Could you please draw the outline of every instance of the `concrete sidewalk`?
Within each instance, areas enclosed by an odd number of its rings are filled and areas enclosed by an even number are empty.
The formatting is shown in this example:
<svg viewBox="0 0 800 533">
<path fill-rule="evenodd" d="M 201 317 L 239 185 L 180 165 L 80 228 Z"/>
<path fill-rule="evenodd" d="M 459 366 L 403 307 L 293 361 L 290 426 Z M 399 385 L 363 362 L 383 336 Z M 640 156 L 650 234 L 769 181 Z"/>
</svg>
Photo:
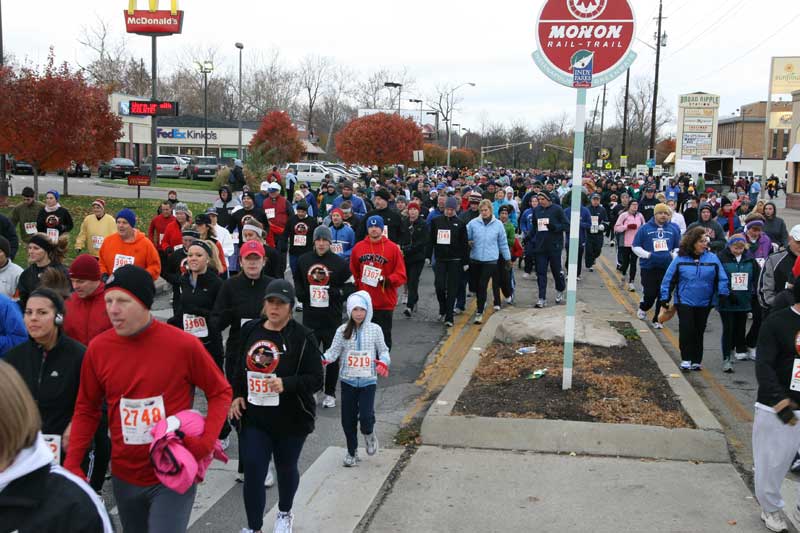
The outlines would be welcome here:
<svg viewBox="0 0 800 533">
<path fill-rule="evenodd" d="M 373 518 L 368 532 L 426 531 L 503 532 L 513 531 L 566 532 L 750 532 L 763 530 L 759 509 L 748 489 L 730 464 L 695 464 L 691 462 L 659 461 L 510 452 L 489 450 L 447 449 L 423 446 L 416 453 Z"/>
</svg>

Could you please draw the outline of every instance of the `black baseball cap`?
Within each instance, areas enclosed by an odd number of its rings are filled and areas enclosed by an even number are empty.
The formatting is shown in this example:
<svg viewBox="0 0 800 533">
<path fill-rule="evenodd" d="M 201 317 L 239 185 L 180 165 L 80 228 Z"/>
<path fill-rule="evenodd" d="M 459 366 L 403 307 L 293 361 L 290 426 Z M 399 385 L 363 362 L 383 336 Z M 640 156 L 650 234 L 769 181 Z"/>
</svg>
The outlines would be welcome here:
<svg viewBox="0 0 800 533">
<path fill-rule="evenodd" d="M 286 280 L 282 279 L 274 279 L 267 287 L 264 298 L 265 300 L 271 297 L 277 298 L 288 304 L 294 304 L 295 298 L 294 286 Z"/>
</svg>

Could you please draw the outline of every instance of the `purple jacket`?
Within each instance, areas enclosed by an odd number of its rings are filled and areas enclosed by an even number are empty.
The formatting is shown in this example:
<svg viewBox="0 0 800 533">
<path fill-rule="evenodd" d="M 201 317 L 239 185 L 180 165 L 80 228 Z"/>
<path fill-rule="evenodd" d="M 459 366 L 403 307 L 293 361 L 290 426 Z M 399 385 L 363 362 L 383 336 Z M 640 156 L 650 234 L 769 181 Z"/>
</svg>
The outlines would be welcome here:
<svg viewBox="0 0 800 533">
<path fill-rule="evenodd" d="M 749 244 L 749 248 L 745 255 L 747 258 L 766 259 L 772 251 L 772 246 L 771 239 L 763 232 L 756 243 L 752 243 L 746 235 L 745 236 Z"/>
</svg>

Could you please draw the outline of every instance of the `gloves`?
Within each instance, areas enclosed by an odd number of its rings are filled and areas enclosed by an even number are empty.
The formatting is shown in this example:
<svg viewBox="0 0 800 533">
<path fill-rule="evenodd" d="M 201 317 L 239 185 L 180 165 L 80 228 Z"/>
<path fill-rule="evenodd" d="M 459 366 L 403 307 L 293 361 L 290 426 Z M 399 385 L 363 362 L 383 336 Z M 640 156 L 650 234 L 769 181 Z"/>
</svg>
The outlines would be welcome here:
<svg viewBox="0 0 800 533">
<path fill-rule="evenodd" d="M 605 230 L 605 225 L 603 224 L 599 224 L 597 228 L 599 232 L 604 232 Z"/>
<path fill-rule="evenodd" d="M 213 445 L 209 446 L 206 444 L 201 436 L 191 436 L 185 435 L 182 437 L 183 445 L 198 461 L 210 455 L 213 450 Z"/>
<path fill-rule="evenodd" d="M 664 309 L 668 309 L 670 306 L 670 304 L 668 300 L 660 300 L 659 302 L 659 306 Z"/>
<path fill-rule="evenodd" d="M 431 264 L 431 260 L 430 258 L 426 258 L 425 260 L 425 264 L 428 266 L 432 265 Z"/>
<path fill-rule="evenodd" d="M 389 372 L 388 367 L 384 361 L 378 360 L 376 363 L 376 373 L 380 376 L 385 378 L 388 377 Z"/>
<path fill-rule="evenodd" d="M 510 261 L 504 261 L 504 266 L 506 271 L 508 271 L 512 270 L 513 266 L 512 262 Z"/>
<path fill-rule="evenodd" d="M 462 266 L 464 272 L 467 272 L 469 269 L 469 264 L 464 264 L 463 267 Z"/>
<path fill-rule="evenodd" d="M 630 224 L 628 224 L 627 227 L 628 230 L 635 230 L 639 227 L 636 224 L 632 223 Z"/>
<path fill-rule="evenodd" d="M 323 357 L 322 356 L 321 361 L 323 368 L 327 366 L 330 363 Z"/>
<path fill-rule="evenodd" d="M 797 419 L 794 414 L 794 410 L 798 409 L 797 403 L 787 398 L 781 401 L 773 407 L 778 417 L 784 424 L 795 425 L 797 424 Z"/>
</svg>

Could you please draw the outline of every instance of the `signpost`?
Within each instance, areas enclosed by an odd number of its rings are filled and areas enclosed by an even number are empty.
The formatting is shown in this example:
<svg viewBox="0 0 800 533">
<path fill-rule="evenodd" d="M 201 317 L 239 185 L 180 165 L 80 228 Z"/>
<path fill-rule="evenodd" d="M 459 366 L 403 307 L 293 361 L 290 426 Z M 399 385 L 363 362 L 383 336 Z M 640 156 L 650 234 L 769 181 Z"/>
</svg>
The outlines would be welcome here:
<svg viewBox="0 0 800 533">
<path fill-rule="evenodd" d="M 604 85 L 626 72 L 636 58 L 636 54 L 630 50 L 635 35 L 635 21 L 633 11 L 628 0 L 546 0 L 540 12 L 536 28 L 538 48 L 532 55 L 534 61 L 546 76 L 560 84 L 577 90 L 575 127 L 573 173 L 573 190 L 579 192 L 582 185 L 586 113 L 586 89 Z M 567 283 L 567 306 L 565 323 L 562 389 L 572 388 L 578 250 L 581 194 L 571 194 L 571 205 L 568 278 Z"/>
<path fill-rule="evenodd" d="M 147 175 L 131 175 L 127 177 L 128 185 L 131 186 L 137 186 L 137 198 L 141 200 L 141 186 L 151 186 L 151 176 Z"/>
</svg>

